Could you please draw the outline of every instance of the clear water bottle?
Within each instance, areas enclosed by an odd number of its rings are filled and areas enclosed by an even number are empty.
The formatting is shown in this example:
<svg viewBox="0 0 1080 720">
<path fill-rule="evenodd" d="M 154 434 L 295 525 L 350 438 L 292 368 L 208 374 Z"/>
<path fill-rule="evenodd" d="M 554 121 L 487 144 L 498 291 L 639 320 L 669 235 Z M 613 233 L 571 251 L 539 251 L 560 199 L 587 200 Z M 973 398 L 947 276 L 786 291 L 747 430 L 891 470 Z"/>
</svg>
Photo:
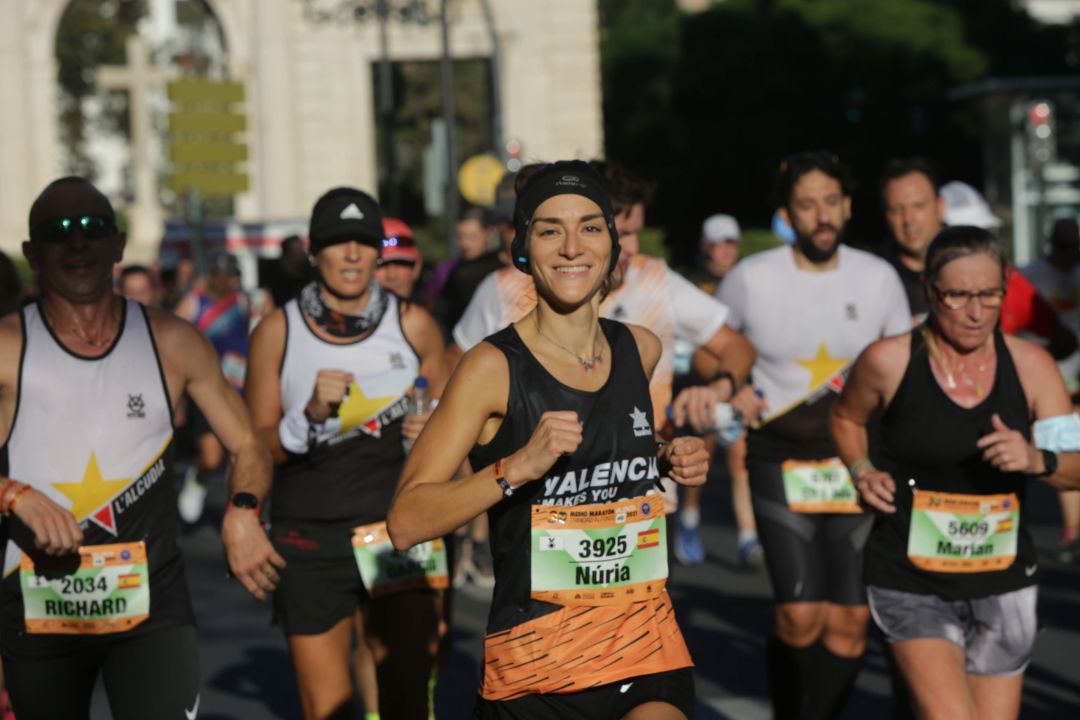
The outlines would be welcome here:
<svg viewBox="0 0 1080 720">
<path fill-rule="evenodd" d="M 742 413 L 730 403 L 718 403 L 714 409 L 714 422 L 717 435 L 717 445 L 726 449 L 740 439 L 745 431 L 744 418 Z"/>
<path fill-rule="evenodd" d="M 423 376 L 418 376 L 414 382 L 413 391 L 408 404 L 408 416 L 425 414 L 431 407 L 429 396 L 429 383 L 427 378 Z M 413 444 L 410 440 L 403 438 L 402 442 L 406 455 L 410 452 Z"/>
</svg>

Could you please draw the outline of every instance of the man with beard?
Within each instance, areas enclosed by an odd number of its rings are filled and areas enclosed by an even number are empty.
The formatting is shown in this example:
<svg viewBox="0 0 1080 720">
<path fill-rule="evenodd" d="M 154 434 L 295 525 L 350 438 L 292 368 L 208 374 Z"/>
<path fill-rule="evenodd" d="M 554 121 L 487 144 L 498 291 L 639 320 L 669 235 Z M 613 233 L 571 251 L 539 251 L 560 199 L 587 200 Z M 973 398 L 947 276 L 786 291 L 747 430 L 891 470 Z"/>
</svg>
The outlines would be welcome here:
<svg viewBox="0 0 1080 720">
<path fill-rule="evenodd" d="M 848 468 L 844 467 L 829 436 L 828 412 L 843 385 L 849 366 L 872 340 L 909 330 L 912 316 L 898 275 L 884 260 L 840 243 L 851 206 L 847 172 L 832 152 L 809 152 L 792 155 L 781 164 L 774 185 L 774 205 L 796 234 L 795 242 L 741 260 L 727 276 L 717 297 L 731 310 L 728 322 L 754 344 L 758 354 L 752 373 L 753 385 L 740 390 L 739 406 L 753 406 L 747 453 L 753 507 L 776 600 L 774 629 L 768 645 L 769 680 L 776 719 L 839 717 L 857 674 L 869 615 L 862 577 L 862 551 L 873 519 L 861 513 Z"/>
</svg>

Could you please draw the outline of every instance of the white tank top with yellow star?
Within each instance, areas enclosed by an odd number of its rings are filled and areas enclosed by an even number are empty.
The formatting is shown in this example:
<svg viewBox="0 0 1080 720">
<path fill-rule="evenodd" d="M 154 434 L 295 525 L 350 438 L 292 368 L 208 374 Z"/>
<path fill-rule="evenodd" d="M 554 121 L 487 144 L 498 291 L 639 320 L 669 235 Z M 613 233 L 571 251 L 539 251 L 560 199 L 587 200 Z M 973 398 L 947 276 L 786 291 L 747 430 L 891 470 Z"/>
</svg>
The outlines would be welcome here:
<svg viewBox="0 0 1080 720">
<path fill-rule="evenodd" d="M 419 357 L 405 337 L 400 325 L 398 297 L 388 293 L 388 305 L 374 333 L 358 341 L 344 344 L 332 343 L 317 337 L 303 318 L 297 302 L 291 301 L 284 306 L 289 330 L 281 372 L 281 398 L 283 411 L 304 406 L 310 399 L 318 372 L 324 369 L 349 371 L 354 378 L 336 415 L 325 422 L 316 436 L 316 446 L 330 446 L 359 435 L 381 438 L 384 427 L 403 417 L 408 409 L 407 393 L 419 373 Z"/>
<path fill-rule="evenodd" d="M 71 511 L 84 531 L 86 545 L 146 540 L 152 580 L 157 568 L 178 555 L 175 542 L 175 497 L 171 463 L 172 415 L 160 364 L 144 310 L 137 302 L 127 300 L 124 306 L 121 329 L 111 348 L 100 358 L 78 356 L 60 345 L 35 304 L 23 308 L 24 348 L 21 363 L 18 407 L 6 448 L 9 476 L 30 485 L 62 507 Z M 18 565 L 22 555 L 15 541 L 27 541 L 26 528 L 13 521 L 5 554 L 5 575 Z"/>
<path fill-rule="evenodd" d="M 843 245 L 837 250 L 837 268 L 823 272 L 806 271 L 797 267 L 793 251 L 788 245 L 765 251 L 739 261 L 720 287 L 717 297 L 729 308 L 728 324 L 743 333 L 758 350 L 752 373 L 753 383 L 763 394 L 768 407 L 761 426 L 784 425 L 782 434 L 799 443 L 828 442 L 827 417 L 819 400 L 841 391 L 848 367 L 868 344 L 882 337 L 910 331 L 911 315 L 902 284 L 894 269 L 877 256 Z M 818 406 L 814 412 L 806 412 L 810 406 Z"/>
</svg>

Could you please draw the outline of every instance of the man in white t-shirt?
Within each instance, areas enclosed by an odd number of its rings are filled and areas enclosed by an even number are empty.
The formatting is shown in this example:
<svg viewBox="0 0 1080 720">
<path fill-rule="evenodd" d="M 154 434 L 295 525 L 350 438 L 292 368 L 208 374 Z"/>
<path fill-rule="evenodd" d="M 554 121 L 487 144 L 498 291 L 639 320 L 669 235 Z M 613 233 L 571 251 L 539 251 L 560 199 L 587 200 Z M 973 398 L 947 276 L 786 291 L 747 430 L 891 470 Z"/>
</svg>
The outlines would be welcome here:
<svg viewBox="0 0 1080 720">
<path fill-rule="evenodd" d="M 884 260 L 840 243 L 852 207 L 846 170 L 831 152 L 793 154 L 781 164 L 774 189 L 774 205 L 796 233 L 796 242 L 742 259 L 724 280 L 717 297 L 730 309 L 728 321 L 754 344 L 758 354 L 752 374 L 753 389 L 763 396 L 746 443 L 753 506 L 777 605 L 773 633 L 768 646 L 770 690 L 776 719 L 806 717 L 829 718 L 841 715 L 860 665 L 869 614 L 862 577 L 862 552 L 873 518 L 860 512 L 854 488 L 829 433 L 828 413 L 855 358 L 874 339 L 910 330 L 912 314 L 898 273 Z M 749 386 L 739 395 L 751 396 Z"/>
</svg>

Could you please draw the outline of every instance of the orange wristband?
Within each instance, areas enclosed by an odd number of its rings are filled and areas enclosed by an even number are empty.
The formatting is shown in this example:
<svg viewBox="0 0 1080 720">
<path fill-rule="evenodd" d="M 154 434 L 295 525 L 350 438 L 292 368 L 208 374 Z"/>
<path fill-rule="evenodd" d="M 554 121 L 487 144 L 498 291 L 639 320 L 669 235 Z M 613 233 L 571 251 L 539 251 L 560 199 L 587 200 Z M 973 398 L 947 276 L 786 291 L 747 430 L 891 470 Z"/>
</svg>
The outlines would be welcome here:
<svg viewBox="0 0 1080 720">
<path fill-rule="evenodd" d="M 500 458 L 494 464 L 494 471 L 495 479 L 502 491 L 505 497 L 511 497 L 514 493 L 514 488 L 510 485 L 505 476 L 504 459 Z"/>
<path fill-rule="evenodd" d="M 25 494 L 31 489 L 29 485 L 22 485 L 13 495 L 7 505 L 5 514 L 9 515 L 14 512 L 17 503 L 21 498 Z"/>
</svg>

